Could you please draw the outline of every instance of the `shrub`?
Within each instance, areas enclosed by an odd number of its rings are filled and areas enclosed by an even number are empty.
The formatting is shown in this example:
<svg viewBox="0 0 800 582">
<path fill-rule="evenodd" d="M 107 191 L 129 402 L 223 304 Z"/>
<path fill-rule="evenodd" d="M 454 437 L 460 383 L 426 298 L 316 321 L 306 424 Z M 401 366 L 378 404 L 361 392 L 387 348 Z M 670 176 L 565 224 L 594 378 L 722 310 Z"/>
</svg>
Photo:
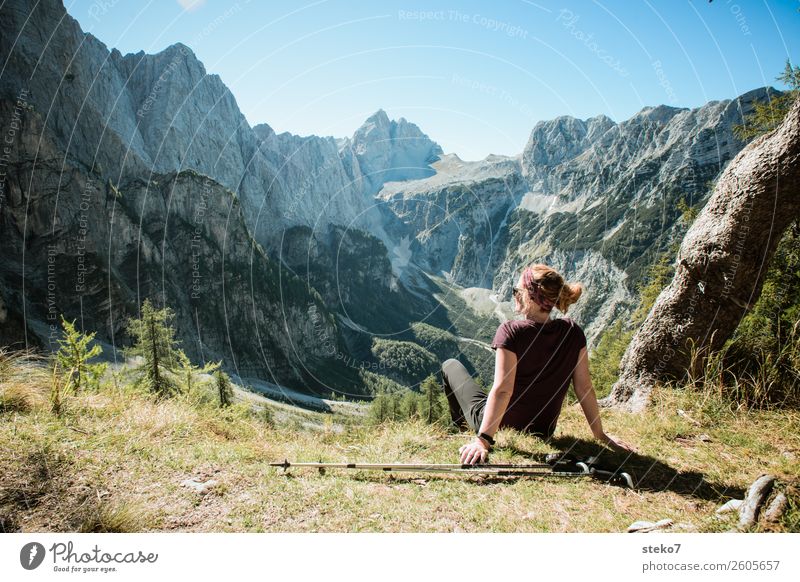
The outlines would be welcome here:
<svg viewBox="0 0 800 582">
<path fill-rule="evenodd" d="M 80 392 L 82 388 L 98 388 L 100 379 L 107 369 L 107 363 L 89 363 L 103 352 L 100 345 L 96 344 L 90 348 L 89 344 L 94 340 L 95 333 L 85 334 L 75 329 L 75 321 L 69 322 L 62 315 L 61 320 L 63 330 L 62 337 L 59 341 L 59 349 L 55 356 L 58 362 L 64 381 L 63 389 L 65 393 L 71 391 L 76 394 Z"/>
<path fill-rule="evenodd" d="M 362 369 L 359 370 L 359 375 L 364 385 L 367 389 L 369 394 L 375 395 L 384 392 L 395 392 L 403 390 L 404 386 L 393 380 L 379 374 Z"/>
<path fill-rule="evenodd" d="M 218 370 L 214 373 L 215 383 L 218 391 L 220 407 L 224 408 L 228 407 L 232 404 L 233 390 L 229 376 L 223 370 Z"/>
<path fill-rule="evenodd" d="M 703 362 L 702 373 L 692 378 L 691 384 L 700 388 L 724 393 L 735 402 L 744 406 L 761 408 L 779 405 L 800 406 L 800 225 L 796 221 L 783 235 L 766 275 L 761 295 L 751 311 L 743 318 L 733 335 L 717 353 L 708 353 L 695 349 L 693 355 L 694 362 Z"/>
<path fill-rule="evenodd" d="M 778 95 L 769 95 L 767 103 L 754 102 L 754 110 L 743 119 L 744 123 L 733 127 L 735 136 L 742 141 L 747 141 L 773 130 L 780 125 L 800 91 L 800 67 L 792 67 L 791 62 L 787 59 L 784 70 L 776 79 L 781 81 L 790 87 L 789 91 Z"/>
</svg>

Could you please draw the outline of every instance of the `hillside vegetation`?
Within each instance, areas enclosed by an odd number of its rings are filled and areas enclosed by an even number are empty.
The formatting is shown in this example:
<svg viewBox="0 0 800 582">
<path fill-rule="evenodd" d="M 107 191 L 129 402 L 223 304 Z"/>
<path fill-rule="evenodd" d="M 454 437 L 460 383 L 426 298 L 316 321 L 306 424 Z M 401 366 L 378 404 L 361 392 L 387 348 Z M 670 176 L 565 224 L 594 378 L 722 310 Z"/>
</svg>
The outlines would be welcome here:
<svg viewBox="0 0 800 582">
<path fill-rule="evenodd" d="M 142 386 L 123 381 L 124 369 L 109 370 L 97 388 L 63 396 L 59 415 L 51 407 L 52 373 L 36 358 L 4 353 L 0 365 L 0 528 L 5 531 L 368 531 L 619 532 L 636 520 L 673 519 L 672 531 L 725 531 L 737 526 L 735 513 L 716 518 L 715 509 L 731 498 L 742 498 L 747 487 L 763 472 L 777 475 L 780 489 L 789 494 L 790 508 L 779 523 L 759 523 L 757 531 L 800 531 L 800 510 L 796 494 L 800 476 L 800 416 L 796 412 L 746 411 L 712 393 L 660 389 L 655 406 L 640 416 L 604 411 L 606 429 L 639 446 L 639 454 L 629 458 L 603 451 L 602 464 L 626 467 L 638 484 L 632 491 L 589 479 L 509 478 L 332 470 L 321 476 L 316 470 L 271 468 L 270 461 L 457 462 L 457 449 L 470 436 L 415 418 L 400 422 L 369 420 L 363 408 L 350 404 L 325 414 L 305 411 L 235 388 L 233 405 L 221 407 L 213 378 L 201 374 L 190 389 L 170 398 L 160 398 Z M 531 462 L 559 449 L 581 455 L 602 452 L 589 436 L 579 408 L 565 408 L 556 438 L 550 444 L 512 430 L 501 430 L 491 462 Z"/>
</svg>

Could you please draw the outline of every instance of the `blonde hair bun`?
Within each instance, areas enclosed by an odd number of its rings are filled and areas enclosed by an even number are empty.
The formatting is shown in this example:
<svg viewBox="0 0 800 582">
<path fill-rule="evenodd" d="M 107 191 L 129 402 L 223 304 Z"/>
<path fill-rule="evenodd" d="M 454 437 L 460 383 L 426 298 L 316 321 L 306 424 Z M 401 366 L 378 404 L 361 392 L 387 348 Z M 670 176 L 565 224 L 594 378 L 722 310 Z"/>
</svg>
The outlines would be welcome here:
<svg viewBox="0 0 800 582">
<path fill-rule="evenodd" d="M 540 286 L 546 298 L 553 302 L 562 313 L 566 313 L 570 305 L 578 301 L 583 291 L 583 286 L 579 283 L 566 283 L 561 275 L 552 268 L 545 264 L 540 263 L 529 266 L 522 271 L 522 284 L 526 287 L 531 287 L 535 284 Z"/>
<path fill-rule="evenodd" d="M 567 313 L 568 307 L 578 301 L 583 291 L 583 286 L 579 283 L 566 283 L 561 289 L 556 305 L 557 308 L 564 313 Z"/>
</svg>

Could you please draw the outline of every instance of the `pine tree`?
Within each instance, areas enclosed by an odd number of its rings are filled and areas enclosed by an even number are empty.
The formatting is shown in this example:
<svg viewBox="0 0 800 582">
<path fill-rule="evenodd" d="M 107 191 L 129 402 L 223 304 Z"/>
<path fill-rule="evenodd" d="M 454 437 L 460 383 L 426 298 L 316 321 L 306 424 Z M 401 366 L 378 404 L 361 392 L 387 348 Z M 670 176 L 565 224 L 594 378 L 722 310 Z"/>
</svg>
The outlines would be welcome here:
<svg viewBox="0 0 800 582">
<path fill-rule="evenodd" d="M 379 389 L 372 402 L 369 409 L 369 415 L 371 420 L 376 424 L 381 424 L 388 419 L 389 413 L 389 395 L 383 389 Z"/>
<path fill-rule="evenodd" d="M 75 322 L 69 322 L 62 315 L 61 319 L 63 331 L 62 337 L 59 341 L 59 349 L 56 356 L 61 372 L 64 378 L 63 392 L 71 390 L 77 394 L 84 388 L 98 387 L 100 379 L 107 369 L 107 363 L 91 363 L 89 361 L 103 353 L 100 345 L 95 344 L 90 349 L 89 345 L 93 340 L 96 333 L 85 334 L 75 329 Z"/>
<path fill-rule="evenodd" d="M 744 317 L 723 351 L 726 366 L 732 379 L 730 388 L 732 396 L 738 401 L 757 406 L 768 406 L 779 402 L 795 406 L 800 402 L 800 221 L 795 221 L 784 234 L 769 267 L 760 297 L 751 310 Z"/>
<path fill-rule="evenodd" d="M 448 409 L 444 403 L 445 396 L 442 388 L 437 381 L 435 375 L 429 375 L 422 383 L 421 387 L 423 398 L 422 397 L 421 417 L 429 424 L 439 423 L 445 420 L 445 413 Z"/>
<path fill-rule="evenodd" d="M 231 405 L 233 396 L 233 391 L 229 376 L 223 370 L 217 370 L 214 374 L 219 395 L 220 403 L 220 407 L 224 408 Z"/>
<path fill-rule="evenodd" d="M 743 124 L 734 126 L 734 133 L 741 141 L 746 141 L 771 131 L 780 125 L 800 91 L 800 67 L 792 66 L 790 60 L 787 59 L 784 70 L 776 79 L 789 86 L 789 90 L 778 96 L 770 96 L 767 103 L 755 102 L 753 112 L 745 116 Z"/>
<path fill-rule="evenodd" d="M 221 366 L 222 362 L 214 362 L 206 363 L 200 367 L 194 365 L 189 357 L 181 350 L 179 350 L 178 360 L 179 358 L 180 373 L 184 380 L 187 392 L 191 393 L 193 386 L 193 380 L 195 375 L 204 374 L 214 374 Z"/>
<path fill-rule="evenodd" d="M 419 416 L 420 402 L 420 394 L 411 390 L 407 390 L 403 396 L 402 401 L 402 415 L 404 419 L 412 419 Z"/>
<path fill-rule="evenodd" d="M 129 318 L 127 329 L 134 341 L 134 345 L 125 350 L 126 356 L 138 356 L 143 358 L 143 363 L 134 369 L 134 373 L 142 374 L 136 384 L 143 384 L 151 391 L 162 397 L 172 395 L 178 391 L 179 387 L 169 375 L 169 373 L 175 374 L 181 365 L 182 351 L 177 348 L 178 341 L 173 337 L 175 332 L 171 324 L 175 314 L 168 308 L 156 309 L 148 299 L 142 304 L 141 319 Z"/>
</svg>

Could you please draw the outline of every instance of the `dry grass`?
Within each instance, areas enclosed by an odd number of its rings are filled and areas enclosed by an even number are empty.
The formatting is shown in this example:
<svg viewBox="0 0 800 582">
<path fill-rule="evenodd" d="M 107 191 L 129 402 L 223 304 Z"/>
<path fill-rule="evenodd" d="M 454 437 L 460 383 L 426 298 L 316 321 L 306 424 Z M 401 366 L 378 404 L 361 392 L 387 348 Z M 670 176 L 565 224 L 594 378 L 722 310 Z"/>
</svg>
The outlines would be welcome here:
<svg viewBox="0 0 800 582">
<path fill-rule="evenodd" d="M 83 533 L 137 533 L 147 527 L 147 515 L 140 508 L 127 504 L 114 506 L 99 502 L 88 507 L 77 527 L 77 531 Z"/>
<path fill-rule="evenodd" d="M 7 531 L 397 531 L 410 532 L 479 531 L 527 532 L 624 531 L 632 521 L 672 518 L 677 531 L 725 531 L 735 525 L 735 516 L 717 520 L 713 511 L 730 498 L 742 496 L 747 486 L 764 471 L 775 474 L 792 499 L 792 509 L 781 524 L 759 527 L 763 531 L 798 531 L 796 487 L 799 481 L 800 417 L 788 411 L 739 412 L 712 398 L 665 388 L 657 392 L 655 405 L 642 416 L 604 410 L 605 430 L 639 446 L 640 454 L 630 457 L 602 452 L 602 463 L 622 466 L 637 479 L 637 490 L 627 490 L 590 479 L 500 478 L 329 470 L 324 476 L 313 470 L 284 471 L 266 466 L 268 461 L 342 461 L 455 462 L 459 446 L 470 437 L 412 422 L 364 427 L 362 418 L 295 410 L 275 405 L 270 423 L 250 398 L 222 411 L 201 385 L 191 395 L 158 401 L 125 385 L 104 385 L 99 392 L 66 399 L 60 418 L 39 405 L 0 413 L 0 529 Z M 549 443 L 515 431 L 501 430 L 492 461 L 529 462 L 559 449 L 581 455 L 605 451 L 591 441 L 580 410 L 572 405 L 565 410 L 555 439 Z M 185 479 L 217 482 L 203 494 L 181 485 Z"/>
<path fill-rule="evenodd" d="M 0 413 L 16 412 L 25 413 L 42 409 L 47 405 L 50 378 L 46 369 L 40 365 L 42 359 L 31 352 L 21 351 L 16 352 L 0 347 Z"/>
</svg>

